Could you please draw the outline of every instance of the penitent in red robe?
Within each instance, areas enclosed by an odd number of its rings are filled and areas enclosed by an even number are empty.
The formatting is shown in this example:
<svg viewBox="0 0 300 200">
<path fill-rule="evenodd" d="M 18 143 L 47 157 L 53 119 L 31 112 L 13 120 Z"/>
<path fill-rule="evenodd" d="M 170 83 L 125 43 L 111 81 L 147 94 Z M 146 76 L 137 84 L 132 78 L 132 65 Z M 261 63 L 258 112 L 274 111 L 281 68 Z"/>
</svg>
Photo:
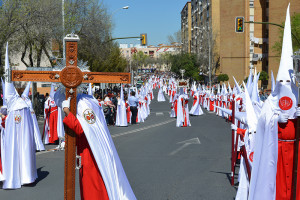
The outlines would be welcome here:
<svg viewBox="0 0 300 200">
<path fill-rule="evenodd" d="M 80 124 L 76 117 L 71 113 L 64 118 L 63 122 L 72 130 L 76 133 L 77 137 L 76 143 L 77 147 L 77 154 L 81 156 L 81 167 L 79 171 L 80 175 L 80 183 L 81 199 L 84 200 L 109 200 L 109 199 L 105 185 L 98 167 L 93 155 L 86 137 Z"/>
<path fill-rule="evenodd" d="M 295 134 L 297 123 L 297 119 L 289 119 L 287 123 L 278 123 L 278 159 L 277 163 L 276 186 L 276 200 L 292 200 L 292 183 L 293 169 L 294 147 Z M 299 171 L 300 165 L 300 152 L 298 151 L 298 158 L 297 191 L 297 200 L 300 200 L 300 175 Z"/>
<path fill-rule="evenodd" d="M 46 109 L 46 113 L 50 113 L 46 115 L 49 124 L 48 124 L 50 128 L 49 137 L 49 143 L 55 143 L 55 141 L 59 139 L 58 136 L 57 129 L 58 113 L 58 108 L 56 105 L 55 107 L 51 107 L 48 109 Z"/>
</svg>

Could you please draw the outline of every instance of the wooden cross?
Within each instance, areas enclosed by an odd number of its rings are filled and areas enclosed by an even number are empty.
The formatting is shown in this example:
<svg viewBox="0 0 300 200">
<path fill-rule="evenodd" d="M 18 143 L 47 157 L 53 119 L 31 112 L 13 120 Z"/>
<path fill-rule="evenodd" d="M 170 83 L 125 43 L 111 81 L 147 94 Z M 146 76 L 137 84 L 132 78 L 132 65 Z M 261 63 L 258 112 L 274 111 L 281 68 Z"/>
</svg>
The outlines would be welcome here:
<svg viewBox="0 0 300 200">
<path fill-rule="evenodd" d="M 92 72 L 82 72 L 77 66 L 77 48 L 79 39 L 78 35 L 70 34 L 65 37 L 66 47 L 66 67 L 61 71 L 30 71 L 12 70 L 11 79 L 13 81 L 24 81 L 47 82 L 61 82 L 66 88 L 66 98 L 71 97 L 70 106 L 70 110 L 76 117 L 76 110 L 77 106 L 76 99 L 76 88 L 82 83 L 130 83 L 130 73 Z M 65 164 L 64 187 L 64 200 L 75 200 L 75 174 L 76 154 L 75 156 L 76 148 L 76 135 L 73 131 L 66 127 L 65 144 Z"/>
</svg>

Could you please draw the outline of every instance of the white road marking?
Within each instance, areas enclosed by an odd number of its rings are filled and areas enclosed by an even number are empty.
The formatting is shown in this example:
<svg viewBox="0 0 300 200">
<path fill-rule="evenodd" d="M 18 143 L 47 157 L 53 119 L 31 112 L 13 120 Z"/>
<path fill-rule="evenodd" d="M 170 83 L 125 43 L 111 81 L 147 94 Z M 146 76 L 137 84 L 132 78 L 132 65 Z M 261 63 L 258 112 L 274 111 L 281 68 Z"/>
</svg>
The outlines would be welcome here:
<svg viewBox="0 0 300 200">
<path fill-rule="evenodd" d="M 167 124 L 176 120 L 177 119 L 173 119 L 166 121 L 156 124 L 148 126 L 142 128 L 136 129 L 129 131 L 117 134 L 111 135 L 112 138 L 116 138 L 117 137 L 126 135 L 137 132 L 145 130 L 156 127 L 166 124 Z M 52 150 L 40 151 L 42 152 L 37 152 L 36 155 L 39 155 L 52 152 L 55 152 L 55 150 L 51 149 Z"/>
<path fill-rule="evenodd" d="M 36 151 L 36 155 L 39 155 L 47 153 L 54 152 L 58 151 L 59 150 L 50 149 L 48 150 L 37 152 Z"/>
<path fill-rule="evenodd" d="M 198 137 L 196 138 L 194 138 L 180 142 L 176 143 L 179 144 L 183 144 L 183 145 L 174 151 L 169 154 L 170 156 L 174 155 L 188 146 L 192 144 L 201 144 L 201 143 Z"/>
<path fill-rule="evenodd" d="M 162 112 L 156 112 L 156 116 L 160 116 L 165 114 Z"/>
<path fill-rule="evenodd" d="M 163 125 L 174 121 L 177 119 L 172 119 L 167 121 L 166 121 L 152 125 L 137 129 L 136 129 L 129 131 L 117 134 L 112 135 L 111 137 L 114 138 L 121 136 L 127 135 L 133 133 L 148 129 Z"/>
</svg>

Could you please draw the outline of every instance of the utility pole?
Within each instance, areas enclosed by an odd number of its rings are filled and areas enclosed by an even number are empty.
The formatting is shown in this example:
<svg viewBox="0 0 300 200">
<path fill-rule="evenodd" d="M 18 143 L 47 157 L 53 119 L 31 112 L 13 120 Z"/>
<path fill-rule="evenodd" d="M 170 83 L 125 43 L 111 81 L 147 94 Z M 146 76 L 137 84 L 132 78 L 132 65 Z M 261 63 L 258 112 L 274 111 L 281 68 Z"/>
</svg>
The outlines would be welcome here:
<svg viewBox="0 0 300 200">
<path fill-rule="evenodd" d="M 210 38 L 211 40 L 210 35 L 210 30 L 208 27 L 208 38 L 209 36 L 208 40 L 209 52 L 209 57 L 208 55 L 209 61 L 209 79 L 210 89 L 212 87 L 211 72 L 211 43 Z"/>
<path fill-rule="evenodd" d="M 65 25 L 64 14 L 64 0 L 62 0 L 62 21 L 63 35 L 63 60 L 67 59 L 66 58 L 65 48 L 65 44 L 64 39 L 65 35 L 64 31 L 65 33 L 65 28 L 64 23 Z"/>
<path fill-rule="evenodd" d="M 130 60 L 130 66 L 131 80 L 131 84 L 133 87 L 134 84 L 133 77 L 132 64 L 131 57 Z"/>
</svg>

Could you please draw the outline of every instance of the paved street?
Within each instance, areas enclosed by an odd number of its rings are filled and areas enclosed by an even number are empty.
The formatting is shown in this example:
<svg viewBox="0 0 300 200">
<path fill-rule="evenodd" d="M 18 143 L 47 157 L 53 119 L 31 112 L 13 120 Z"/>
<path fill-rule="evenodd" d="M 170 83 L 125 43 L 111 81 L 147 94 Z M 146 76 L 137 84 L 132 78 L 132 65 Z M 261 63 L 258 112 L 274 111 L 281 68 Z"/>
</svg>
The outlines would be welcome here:
<svg viewBox="0 0 300 200">
<path fill-rule="evenodd" d="M 205 112 L 205 115 L 197 117 L 191 117 L 191 127 L 183 128 L 177 128 L 175 119 L 169 117 L 170 105 L 168 102 L 158 103 L 155 99 L 151 104 L 151 115 L 144 123 L 137 125 L 126 127 L 109 127 L 112 136 L 127 175 L 137 199 L 142 200 L 199 200 L 210 199 L 215 200 L 222 199 L 234 199 L 236 191 L 235 187 L 231 187 L 229 178 L 230 172 L 230 144 L 231 140 L 230 133 L 230 125 L 224 120 L 212 113 Z M 33 199 L 42 200 L 55 200 L 63 198 L 64 152 L 39 152 L 37 155 L 37 165 L 39 177 L 37 181 L 32 185 L 23 187 L 17 190 L 0 190 L 0 199 L 21 200 Z M 76 186 L 76 199 L 80 199 L 78 183 Z M 47 150 L 56 147 L 53 145 L 47 145 Z M 157 91 L 155 91 L 155 98 L 157 95 Z"/>
</svg>

